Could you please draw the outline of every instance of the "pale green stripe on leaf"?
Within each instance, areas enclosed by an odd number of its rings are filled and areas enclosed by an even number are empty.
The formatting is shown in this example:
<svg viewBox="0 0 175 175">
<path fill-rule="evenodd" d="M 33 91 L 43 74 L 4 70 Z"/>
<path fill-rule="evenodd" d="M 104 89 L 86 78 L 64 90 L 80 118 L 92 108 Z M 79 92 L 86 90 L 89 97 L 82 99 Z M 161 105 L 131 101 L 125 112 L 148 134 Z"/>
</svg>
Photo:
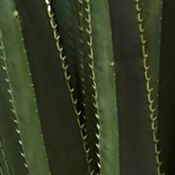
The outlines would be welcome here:
<svg viewBox="0 0 175 175">
<path fill-rule="evenodd" d="M 23 39 L 20 26 L 18 13 L 15 8 L 14 2 L 11 0 L 1 0 L 0 7 L 1 11 L 0 12 L 0 24 L 2 32 L 6 57 L 6 68 L 8 69 L 9 87 L 10 92 L 11 96 L 10 102 L 12 105 L 12 112 L 15 113 L 15 119 L 18 124 L 18 132 L 20 137 L 18 141 L 21 146 L 23 151 L 20 155 L 27 161 L 23 163 L 29 171 L 29 174 L 36 175 L 49 175 L 50 173 L 49 169 L 41 131 L 38 113 L 34 95 L 33 86 L 28 65 L 26 53 L 24 46 Z M 14 170 L 14 175 L 19 175 L 19 173 L 17 174 L 17 170 Z M 10 153 L 6 156 L 10 159 Z"/>
</svg>

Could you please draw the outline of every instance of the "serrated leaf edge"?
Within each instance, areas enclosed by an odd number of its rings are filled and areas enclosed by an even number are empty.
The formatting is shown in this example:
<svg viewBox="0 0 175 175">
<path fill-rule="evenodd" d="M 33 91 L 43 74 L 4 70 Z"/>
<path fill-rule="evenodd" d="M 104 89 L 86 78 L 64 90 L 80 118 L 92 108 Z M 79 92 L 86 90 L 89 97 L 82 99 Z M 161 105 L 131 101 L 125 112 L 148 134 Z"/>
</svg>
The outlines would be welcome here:
<svg viewBox="0 0 175 175">
<path fill-rule="evenodd" d="M 73 109 L 77 117 L 77 122 L 80 129 L 80 133 L 83 143 L 83 148 L 86 154 L 85 153 L 87 163 L 88 165 L 88 170 L 90 170 L 89 165 L 89 164 L 91 160 L 88 159 L 89 148 L 87 147 L 86 140 L 87 136 L 83 134 L 83 131 L 86 130 L 85 125 L 81 125 L 80 118 L 82 115 L 82 111 L 78 110 L 77 106 L 78 100 L 75 96 L 74 93 L 75 89 L 72 87 L 70 82 L 71 76 L 69 72 L 69 66 L 66 61 L 67 58 L 65 54 L 64 56 L 64 50 L 61 44 L 61 37 L 59 33 L 59 29 L 57 23 L 55 19 L 55 14 L 53 9 L 51 0 L 43 0 L 45 1 L 47 13 L 49 21 L 50 26 L 53 33 L 53 35 L 55 42 L 56 49 L 59 56 L 59 60 L 61 61 L 61 64 L 65 80 L 66 80 L 66 84 L 70 95 L 71 102 L 73 105 Z M 91 175 L 90 171 L 89 172 Z"/>
<path fill-rule="evenodd" d="M 0 30 L 0 49 L 2 54 L 0 56 L 1 61 L 2 59 L 3 65 L 1 67 L 4 72 L 6 76 L 5 81 L 6 82 L 8 86 L 7 93 L 9 94 L 9 98 L 8 100 L 10 104 L 11 107 L 10 110 L 13 115 L 14 118 L 12 119 L 14 124 L 14 128 L 18 137 L 18 141 L 20 148 L 21 146 L 21 150 L 20 154 L 23 160 L 23 164 L 25 168 L 28 172 L 28 175 L 30 175 L 29 167 L 28 166 L 25 153 L 24 152 L 23 143 L 21 138 L 21 134 L 20 127 L 18 121 L 18 116 L 15 104 L 15 101 L 13 93 L 13 88 L 10 80 L 10 76 L 8 70 L 7 59 L 5 50 L 5 46 L 3 40 L 3 35 L 1 29 Z"/>
<path fill-rule="evenodd" d="M 140 36 L 141 50 L 143 62 L 144 72 L 144 79 L 145 77 L 146 86 L 147 100 L 149 113 L 151 124 L 152 135 L 154 144 L 154 150 L 157 167 L 157 171 L 158 175 L 163 175 L 166 173 L 162 172 L 162 162 L 160 159 L 160 154 L 161 152 L 159 147 L 159 143 L 160 141 L 158 137 L 158 117 L 156 111 L 157 113 L 157 105 L 156 107 L 154 103 L 155 103 L 156 99 L 153 99 L 152 94 L 154 90 L 154 88 L 155 87 L 151 86 L 151 76 L 149 71 L 150 67 L 149 63 L 148 62 L 149 52 L 148 54 L 146 43 L 147 45 L 147 40 L 146 38 L 144 24 L 144 20 L 142 14 L 142 10 L 143 12 L 141 5 L 141 0 L 135 0 L 135 5 L 137 16 L 138 27 Z"/>
</svg>

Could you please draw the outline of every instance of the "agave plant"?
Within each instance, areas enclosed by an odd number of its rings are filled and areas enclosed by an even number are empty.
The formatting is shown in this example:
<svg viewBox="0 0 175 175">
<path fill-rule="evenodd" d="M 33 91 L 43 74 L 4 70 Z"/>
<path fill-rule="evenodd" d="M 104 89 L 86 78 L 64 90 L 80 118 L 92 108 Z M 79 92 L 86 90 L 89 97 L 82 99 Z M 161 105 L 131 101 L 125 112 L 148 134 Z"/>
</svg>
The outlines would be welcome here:
<svg viewBox="0 0 175 175">
<path fill-rule="evenodd" d="M 173 175 L 175 171 L 174 153 L 173 148 L 175 144 L 173 139 L 174 133 L 172 110 L 173 106 L 173 84 L 172 80 L 174 59 L 173 44 L 175 40 L 173 33 L 173 27 L 171 22 L 174 16 L 173 1 L 165 1 L 163 5 L 161 0 L 75 0 L 0 0 L 0 175 Z"/>
</svg>

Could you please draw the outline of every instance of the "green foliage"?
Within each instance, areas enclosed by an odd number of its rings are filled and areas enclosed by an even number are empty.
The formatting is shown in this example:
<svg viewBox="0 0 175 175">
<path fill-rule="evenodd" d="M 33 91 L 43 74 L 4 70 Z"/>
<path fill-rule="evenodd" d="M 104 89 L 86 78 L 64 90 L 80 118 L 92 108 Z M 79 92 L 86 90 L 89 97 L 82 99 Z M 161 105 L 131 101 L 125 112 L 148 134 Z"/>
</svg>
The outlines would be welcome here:
<svg viewBox="0 0 175 175">
<path fill-rule="evenodd" d="M 32 83 L 25 50 L 20 26 L 18 13 L 15 8 L 14 2 L 10 0 L 2 0 L 0 4 L 0 9 L 2 9 L 0 13 L 0 37 L 1 59 L 0 61 L 1 65 L 1 70 L 0 74 L 1 78 L 1 84 L 0 88 L 1 98 L 0 103 L 1 109 L 0 113 L 1 119 L 0 125 L 1 134 L 2 150 L 6 155 L 4 161 L 8 162 L 4 164 L 9 164 L 9 171 L 8 173 L 16 175 L 23 174 L 50 174 L 44 145 L 41 131 L 37 107 Z"/>
<path fill-rule="evenodd" d="M 166 78 L 166 74 L 162 71 L 161 52 L 166 55 L 165 43 L 161 44 L 161 35 L 164 43 L 166 37 L 161 32 L 165 22 L 161 26 L 162 10 L 162 0 L 135 0 L 131 1 L 125 0 L 34 0 L 0 0 L 0 175 L 136 175 L 153 175 L 172 174 L 173 170 L 169 171 L 169 164 L 174 165 L 168 158 L 170 151 L 165 150 L 168 148 L 172 150 L 171 146 L 167 148 L 165 137 L 171 135 L 165 131 L 167 126 L 162 124 L 164 120 L 163 115 L 168 111 L 165 107 L 164 100 L 170 100 L 160 93 L 166 92 L 166 83 L 162 79 Z"/>
</svg>

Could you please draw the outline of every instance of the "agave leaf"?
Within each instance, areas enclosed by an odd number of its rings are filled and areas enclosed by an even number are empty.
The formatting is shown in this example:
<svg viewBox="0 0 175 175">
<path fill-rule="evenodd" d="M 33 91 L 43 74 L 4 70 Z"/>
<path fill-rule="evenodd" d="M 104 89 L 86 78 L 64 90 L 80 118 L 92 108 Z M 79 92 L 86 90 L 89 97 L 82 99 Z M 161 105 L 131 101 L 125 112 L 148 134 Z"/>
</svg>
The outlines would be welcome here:
<svg viewBox="0 0 175 175">
<path fill-rule="evenodd" d="M 83 3 L 83 37 L 84 41 L 83 44 L 84 58 L 85 80 L 85 110 L 87 126 L 87 139 L 90 150 L 89 153 L 89 159 L 92 159 L 92 165 L 91 170 L 95 174 L 118 174 L 119 170 L 118 137 L 118 128 L 116 102 L 116 95 L 115 82 L 113 62 L 112 41 L 108 5 L 107 1 L 102 1 L 98 2 L 85 0 Z"/>
<path fill-rule="evenodd" d="M 161 0 L 157 0 L 153 1 L 149 0 L 145 1 L 146 0 L 141 0 L 135 3 L 138 5 L 140 9 L 140 13 L 138 8 L 137 10 L 137 15 L 142 14 L 143 22 L 138 23 L 140 24 L 139 28 L 142 51 L 142 56 L 144 65 L 146 86 L 147 96 L 147 100 L 150 118 L 151 123 L 152 135 L 154 143 L 154 150 L 156 166 L 156 174 L 160 174 L 163 173 L 161 156 L 160 153 L 160 143 L 157 142 L 158 139 L 159 141 L 158 128 L 154 128 L 154 126 L 158 127 L 158 109 L 159 82 L 160 60 L 160 44 L 161 28 L 162 6 L 162 2 Z M 142 24 L 142 28 L 141 30 L 141 26 Z M 151 78 L 151 80 L 147 79 Z M 143 55 L 146 54 L 145 56 Z M 148 69 L 146 68 L 149 67 Z"/>
<path fill-rule="evenodd" d="M 26 47 L 28 51 L 30 66 L 31 64 L 31 70 L 34 83 L 41 120 L 45 141 L 47 147 L 48 157 L 50 164 L 51 170 L 53 174 L 76 175 L 88 174 L 88 172 L 85 153 L 83 149 L 83 144 L 77 120 L 78 117 L 74 110 L 74 106 L 71 101 L 70 94 L 72 89 L 68 89 L 67 86 L 68 80 L 64 76 L 65 73 L 62 68 L 63 64 L 59 54 L 56 46 L 56 42 L 53 36 L 53 30 L 50 25 L 50 19 L 47 13 L 47 5 L 44 0 L 34 1 L 36 0 L 28 1 L 16 0 L 18 9 L 21 16 L 23 31 L 25 39 Z M 34 13 L 33 8 L 37 9 Z"/>
<path fill-rule="evenodd" d="M 18 13 L 15 8 L 14 2 L 11 0 L 1 0 L 0 7 L 1 11 L 0 13 L 1 43 L 1 68 L 5 72 L 1 74 L 2 78 L 1 95 L 1 123 L 1 136 L 3 140 L 5 150 L 8 163 L 12 174 L 17 175 L 21 174 L 44 175 L 49 175 L 50 173 L 47 160 L 42 136 L 41 131 L 35 98 L 34 92 L 32 86 L 32 82 L 28 65 L 27 58 L 21 33 Z M 10 127 L 9 131 L 6 130 Z"/>
<path fill-rule="evenodd" d="M 103 126 L 107 135 L 103 141 L 103 134 L 101 139 L 103 144 L 113 140 L 116 144 L 110 144 L 112 145 L 109 150 L 109 152 L 102 146 L 101 150 L 101 154 L 105 156 L 105 159 L 102 155 L 102 160 L 103 166 L 102 171 L 104 174 L 110 172 L 110 167 L 105 167 L 105 163 L 111 164 L 111 166 L 117 162 L 112 163 L 114 159 L 118 161 L 116 145 L 118 142 L 116 141 L 118 136 L 117 129 L 117 120 L 115 95 L 111 94 L 109 96 L 109 92 L 113 92 L 115 94 L 115 88 L 114 71 L 111 65 L 113 65 L 112 44 L 111 40 L 110 35 L 104 35 L 103 33 L 110 31 L 110 27 L 109 14 L 108 9 L 107 2 L 103 2 L 97 5 L 101 6 L 96 9 L 97 4 L 93 3 L 91 4 L 87 1 L 77 1 L 77 15 L 79 18 L 79 26 L 74 26 L 70 25 L 71 21 L 70 19 L 70 15 L 75 18 L 73 8 L 69 8 L 74 5 L 73 1 L 57 1 L 52 3 L 57 15 L 57 20 L 61 27 L 60 28 L 63 36 L 63 45 L 65 45 L 65 49 L 70 45 L 71 39 L 69 36 L 70 31 L 74 33 L 74 42 L 80 42 L 82 45 L 78 54 L 78 58 L 77 65 L 81 65 L 83 59 L 84 75 L 79 72 L 78 76 L 85 79 L 85 107 L 86 121 L 88 136 L 88 146 L 90 150 L 88 154 L 88 160 L 91 165 L 90 169 L 92 174 L 98 174 L 101 167 L 101 163 L 99 159 L 99 125 L 99 120 L 98 122 L 99 112 L 97 108 L 98 107 L 94 107 L 94 102 L 96 105 L 100 104 L 102 116 L 102 123 L 108 116 L 110 110 L 112 118 L 110 119 L 113 121 L 105 122 L 108 126 Z M 90 60 L 89 53 L 90 46 L 88 45 L 89 37 L 94 37 L 93 41 L 94 40 L 100 40 L 100 37 L 105 37 L 101 39 L 107 39 L 107 44 L 99 44 L 99 42 L 97 46 L 92 46 L 93 52 L 95 53 L 94 60 L 93 60 Z M 100 89 L 101 83 L 100 76 L 104 76 L 111 86 L 107 88 L 108 92 L 104 94 L 104 89 Z M 101 65 L 100 61 L 95 61 L 95 59 L 98 60 L 98 58 L 103 58 L 101 61 L 105 63 L 102 66 L 102 70 L 96 70 L 92 67 L 95 62 L 100 68 Z M 101 98 L 97 101 L 96 97 L 96 93 L 98 89 L 94 89 L 94 87 L 97 83 L 100 90 L 100 94 Z M 87 19 L 89 14 L 96 19 L 90 23 L 87 23 L 86 19 Z M 86 32 L 89 28 L 89 25 L 91 25 L 95 31 L 90 35 Z M 91 78 L 96 72 L 99 77 L 98 81 Z M 92 6 L 94 6 L 93 12 L 87 13 L 87 9 Z M 115 123 L 114 127 L 111 128 L 108 133 L 107 129 L 111 123 Z M 100 32 L 99 28 L 104 25 L 108 25 L 105 29 Z M 80 38 L 76 38 L 76 32 L 79 30 Z M 112 138 L 107 139 L 111 132 L 114 133 Z M 108 104 L 109 102 L 108 110 L 104 109 L 104 105 Z M 67 53 L 71 52 L 71 48 L 67 49 Z M 97 52 L 104 50 L 101 55 Z M 98 20 L 98 28 L 95 27 L 97 22 Z M 105 104 L 103 98 L 107 100 Z M 96 38 L 96 32 L 99 33 Z M 107 154 L 111 153 L 108 158 Z M 103 162 L 106 158 L 107 157 L 107 161 Z M 120 169 L 116 166 L 117 171 Z M 114 169 L 113 173 L 117 172 Z M 104 16 L 100 16 L 103 14 L 104 12 Z M 103 23 L 103 19 L 106 21 Z M 101 8 L 102 12 L 100 13 Z M 96 41 L 93 42 L 96 44 Z M 105 46 L 108 45 L 108 47 Z M 77 48 L 78 51 L 78 45 Z M 71 63 L 68 64 L 71 65 Z"/>
<path fill-rule="evenodd" d="M 119 151 L 119 142 L 118 119 L 118 115 L 116 97 L 116 86 L 115 82 L 117 77 L 115 77 L 114 62 L 113 48 L 112 41 L 112 35 L 110 19 L 108 2 L 105 0 L 98 2 L 98 4 L 95 0 L 91 2 L 92 6 L 92 12 L 93 16 L 92 21 L 93 34 L 94 50 L 94 60 L 96 79 L 97 90 L 98 94 L 99 114 L 99 123 L 100 127 L 99 131 L 100 139 L 99 141 L 101 161 L 101 175 L 106 175 L 104 174 L 112 175 L 116 175 L 120 174 Z"/>
<path fill-rule="evenodd" d="M 63 1 L 61 0 L 57 0 L 59 1 L 54 1 L 52 2 L 55 13 L 55 18 L 59 27 L 61 38 L 62 45 L 64 49 L 64 52 L 67 57 L 66 61 L 69 66 L 69 70 L 71 75 L 70 84 L 72 85 L 70 86 L 74 88 L 74 94 L 78 100 L 77 105 L 78 110 L 82 112 L 79 118 L 80 124 L 82 129 L 83 137 L 86 137 L 85 124 L 84 102 L 84 78 L 83 73 L 84 73 L 82 60 L 83 61 L 82 57 L 83 52 L 81 49 L 81 45 L 79 41 L 81 40 L 79 30 L 78 18 L 77 9 L 77 4 L 75 0 L 67 0 Z"/>
<path fill-rule="evenodd" d="M 77 6 L 76 2 L 73 0 L 65 0 L 67 1 L 57 0 L 59 1 L 54 1 L 52 2 L 52 6 L 55 12 L 55 18 L 59 27 L 58 27 L 60 34 L 62 47 L 64 48 L 64 52 L 66 56 L 66 60 L 65 61 L 69 68 L 68 70 L 71 76 L 71 78 L 69 82 L 69 84 L 74 90 L 73 95 L 77 100 L 76 107 L 79 112 L 81 112 L 78 118 L 79 126 L 82 137 L 85 150 L 86 153 L 88 152 L 88 149 L 86 141 L 86 125 L 85 120 L 84 97 L 85 93 L 84 88 L 83 65 L 82 61 L 83 61 L 82 57 L 82 53 L 80 41 L 80 36 L 78 22 Z M 88 158 L 86 154 L 86 158 L 87 159 Z"/>
<path fill-rule="evenodd" d="M 18 131 L 18 128 L 19 124 L 14 122 L 16 119 L 16 115 L 14 115 L 13 110 L 14 110 L 10 102 L 9 101 L 12 96 L 8 93 L 11 92 L 9 84 L 9 74 L 7 71 L 7 59 L 3 37 L 2 31 L 0 29 L 0 67 L 1 65 L 0 72 L 0 98 L 1 96 L 0 105 L 0 133 L 1 141 L 0 139 L 1 157 L 0 155 L 2 169 L 3 173 L 5 170 L 7 173 L 7 169 L 14 174 L 19 174 L 21 171 L 23 174 L 27 174 L 28 170 L 26 169 L 24 165 L 25 160 L 21 155 L 21 151 L 23 154 L 23 146 L 22 148 L 18 141 L 20 139 L 20 135 L 16 132 L 16 128 Z M 8 159 L 7 161 L 7 157 L 8 155 Z M 7 8 L 6 6 L 5 9 Z M 10 90 L 9 92 L 7 91 Z"/>
<path fill-rule="evenodd" d="M 146 68 L 143 63 L 143 53 L 144 49 L 142 48 L 143 44 L 141 41 L 141 33 L 139 30 L 139 24 L 143 23 L 150 20 L 145 15 L 143 22 L 142 19 L 145 8 L 150 8 L 146 11 L 151 11 L 150 6 L 144 7 L 140 6 L 142 1 L 117 1 L 109 0 L 110 4 L 112 24 L 114 48 L 115 57 L 116 65 L 116 71 L 118 76 L 117 81 L 117 94 L 119 114 L 120 138 L 120 147 L 121 173 L 122 175 L 133 174 L 140 174 L 145 175 L 150 174 L 157 174 L 156 156 L 154 148 L 155 144 L 153 141 L 153 132 L 151 127 L 150 116 L 150 109 L 149 111 L 150 101 L 148 104 L 148 92 L 146 88 L 147 81 L 145 76 L 145 72 Z M 156 43 L 156 47 L 148 46 L 152 49 L 148 52 L 153 52 L 152 54 L 157 54 L 155 58 L 151 58 L 150 65 L 154 64 L 154 68 L 158 66 L 159 52 L 159 47 Z M 158 67 L 151 73 L 156 75 L 153 76 L 156 83 L 159 70 Z M 160 23 L 160 17 L 158 22 L 157 20 L 157 16 L 152 16 L 154 22 L 148 24 L 151 25 L 156 21 L 156 23 Z M 151 86 L 148 87 L 150 88 L 157 85 L 151 83 Z M 160 36 L 160 32 L 158 37 L 154 38 L 154 42 Z M 145 26 L 142 24 L 145 28 L 143 29 L 147 30 L 147 25 Z M 155 30 L 159 30 L 160 25 Z M 154 35 L 152 34 L 148 38 L 148 39 Z M 149 100 L 153 98 L 151 93 L 151 97 Z M 149 30 L 151 27 L 149 25 Z M 146 33 L 145 35 L 150 35 Z M 154 59 L 154 62 L 151 60 Z M 153 8 L 152 4 L 151 8 Z"/>
<path fill-rule="evenodd" d="M 90 168 L 91 174 L 99 174 L 100 172 L 100 157 L 98 157 L 99 153 L 99 147 L 98 149 L 99 141 L 98 139 L 99 135 L 99 130 L 97 126 L 99 126 L 98 117 L 99 119 L 99 112 L 97 99 L 97 95 L 96 78 L 94 64 L 94 54 L 92 38 L 92 7 L 90 3 L 90 1 L 78 1 L 78 7 L 81 11 L 76 13 L 82 13 L 82 17 L 80 18 L 80 15 L 79 18 L 79 23 L 81 19 L 82 18 L 82 24 L 80 22 L 79 25 L 81 25 L 82 29 L 83 42 L 80 42 L 81 44 L 82 49 L 83 53 L 82 58 L 84 66 L 85 91 L 85 114 L 86 118 L 87 136 L 87 144 L 89 149 L 88 156 L 88 160 L 90 164 Z"/>
</svg>

